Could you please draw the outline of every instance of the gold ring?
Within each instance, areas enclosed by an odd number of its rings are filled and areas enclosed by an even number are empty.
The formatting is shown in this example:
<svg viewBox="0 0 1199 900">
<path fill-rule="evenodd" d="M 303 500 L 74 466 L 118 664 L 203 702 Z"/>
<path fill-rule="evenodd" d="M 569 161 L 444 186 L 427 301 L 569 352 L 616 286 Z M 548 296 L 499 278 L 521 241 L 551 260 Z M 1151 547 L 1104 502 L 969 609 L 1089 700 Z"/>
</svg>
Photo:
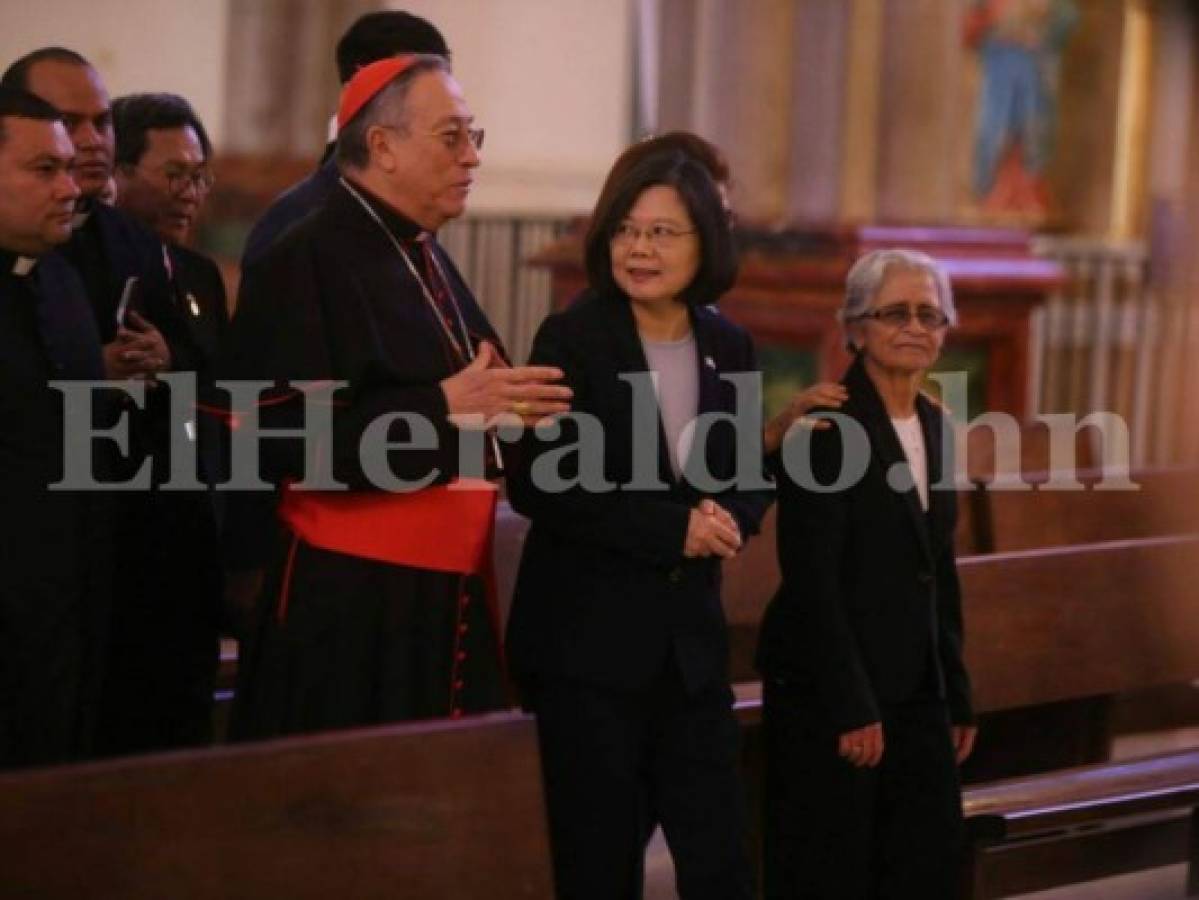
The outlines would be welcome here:
<svg viewBox="0 0 1199 900">
<path fill-rule="evenodd" d="M 528 415 L 532 410 L 531 404 L 526 401 L 514 401 L 511 405 L 511 410 L 514 414 L 522 416 Z"/>
</svg>

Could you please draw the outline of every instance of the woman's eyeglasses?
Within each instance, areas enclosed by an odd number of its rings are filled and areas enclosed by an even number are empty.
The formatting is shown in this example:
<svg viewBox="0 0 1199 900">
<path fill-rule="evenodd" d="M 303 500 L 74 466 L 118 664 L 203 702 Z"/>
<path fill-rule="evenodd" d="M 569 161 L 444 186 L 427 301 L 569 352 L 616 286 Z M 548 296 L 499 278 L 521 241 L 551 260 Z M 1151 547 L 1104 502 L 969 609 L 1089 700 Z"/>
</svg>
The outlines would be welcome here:
<svg viewBox="0 0 1199 900">
<path fill-rule="evenodd" d="M 891 328 L 901 328 L 909 324 L 914 319 L 926 330 L 934 331 L 946 327 L 950 321 L 942 310 L 934 306 L 922 305 L 913 308 L 905 304 L 896 304 L 866 312 L 854 317 L 854 320 L 873 319 Z"/>
<path fill-rule="evenodd" d="M 685 230 L 666 224 L 660 223 L 641 228 L 629 222 L 623 222 L 614 229 L 611 236 L 611 242 L 616 245 L 625 246 L 630 246 L 636 243 L 643 234 L 653 248 L 658 248 L 669 246 L 685 235 L 694 234 L 696 229 Z"/>
</svg>

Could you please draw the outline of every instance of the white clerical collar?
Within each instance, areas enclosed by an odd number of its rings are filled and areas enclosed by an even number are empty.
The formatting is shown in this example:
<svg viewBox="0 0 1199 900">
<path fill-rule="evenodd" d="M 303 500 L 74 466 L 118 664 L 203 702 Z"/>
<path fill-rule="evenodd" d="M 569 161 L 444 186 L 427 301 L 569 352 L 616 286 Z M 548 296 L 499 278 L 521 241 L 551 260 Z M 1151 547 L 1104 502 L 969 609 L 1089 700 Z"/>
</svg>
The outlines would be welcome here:
<svg viewBox="0 0 1199 900">
<path fill-rule="evenodd" d="M 37 262 L 35 258 L 17 255 L 14 261 L 12 269 L 12 274 L 23 277 L 29 275 L 33 270 Z"/>
<path fill-rule="evenodd" d="M 332 143 L 337 140 L 338 132 L 337 115 L 333 114 L 328 121 L 327 130 L 327 142 Z"/>
</svg>

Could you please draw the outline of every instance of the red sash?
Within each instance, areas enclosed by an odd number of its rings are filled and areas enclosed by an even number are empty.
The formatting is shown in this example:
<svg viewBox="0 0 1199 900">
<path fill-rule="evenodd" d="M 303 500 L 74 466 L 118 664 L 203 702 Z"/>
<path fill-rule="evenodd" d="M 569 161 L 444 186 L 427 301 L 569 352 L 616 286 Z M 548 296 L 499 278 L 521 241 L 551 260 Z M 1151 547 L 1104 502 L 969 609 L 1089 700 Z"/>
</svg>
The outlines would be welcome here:
<svg viewBox="0 0 1199 900">
<path fill-rule="evenodd" d="M 449 484 L 406 493 L 363 493 L 309 492 L 288 488 L 283 491 L 278 516 L 302 541 L 321 549 L 408 567 L 463 574 L 484 574 L 490 566 L 497 496 L 496 485 L 479 479 L 462 479 Z"/>
<path fill-rule="evenodd" d="M 284 573 L 276 615 L 281 623 L 286 617 L 298 539 L 324 550 L 402 566 L 482 577 L 487 608 L 497 641 L 502 632 L 493 561 L 493 537 L 498 491 L 494 484 L 481 479 L 460 479 L 452 483 L 407 493 L 351 493 L 299 491 L 288 486 L 283 490 L 278 515 L 295 535 Z"/>
</svg>

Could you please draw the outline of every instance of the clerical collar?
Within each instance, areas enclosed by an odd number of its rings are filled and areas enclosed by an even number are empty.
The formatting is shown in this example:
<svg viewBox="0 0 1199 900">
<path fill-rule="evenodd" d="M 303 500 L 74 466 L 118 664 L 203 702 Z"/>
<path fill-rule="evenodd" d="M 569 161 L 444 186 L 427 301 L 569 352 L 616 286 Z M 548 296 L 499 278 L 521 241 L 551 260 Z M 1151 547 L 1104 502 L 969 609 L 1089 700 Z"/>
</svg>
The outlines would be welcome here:
<svg viewBox="0 0 1199 900">
<path fill-rule="evenodd" d="M 0 272 L 9 273 L 21 277 L 29 275 L 37 264 L 37 259 L 0 249 Z"/>
<path fill-rule="evenodd" d="M 415 241 L 421 238 L 425 232 L 418 224 L 397 211 L 358 182 L 346 178 L 347 183 L 351 184 L 354 190 L 372 209 L 396 238 L 403 241 Z"/>
<path fill-rule="evenodd" d="M 83 227 L 88 221 L 93 209 L 93 202 L 92 198 L 86 197 L 81 197 L 77 203 L 75 212 L 72 221 L 72 229 L 77 230 Z"/>
</svg>

